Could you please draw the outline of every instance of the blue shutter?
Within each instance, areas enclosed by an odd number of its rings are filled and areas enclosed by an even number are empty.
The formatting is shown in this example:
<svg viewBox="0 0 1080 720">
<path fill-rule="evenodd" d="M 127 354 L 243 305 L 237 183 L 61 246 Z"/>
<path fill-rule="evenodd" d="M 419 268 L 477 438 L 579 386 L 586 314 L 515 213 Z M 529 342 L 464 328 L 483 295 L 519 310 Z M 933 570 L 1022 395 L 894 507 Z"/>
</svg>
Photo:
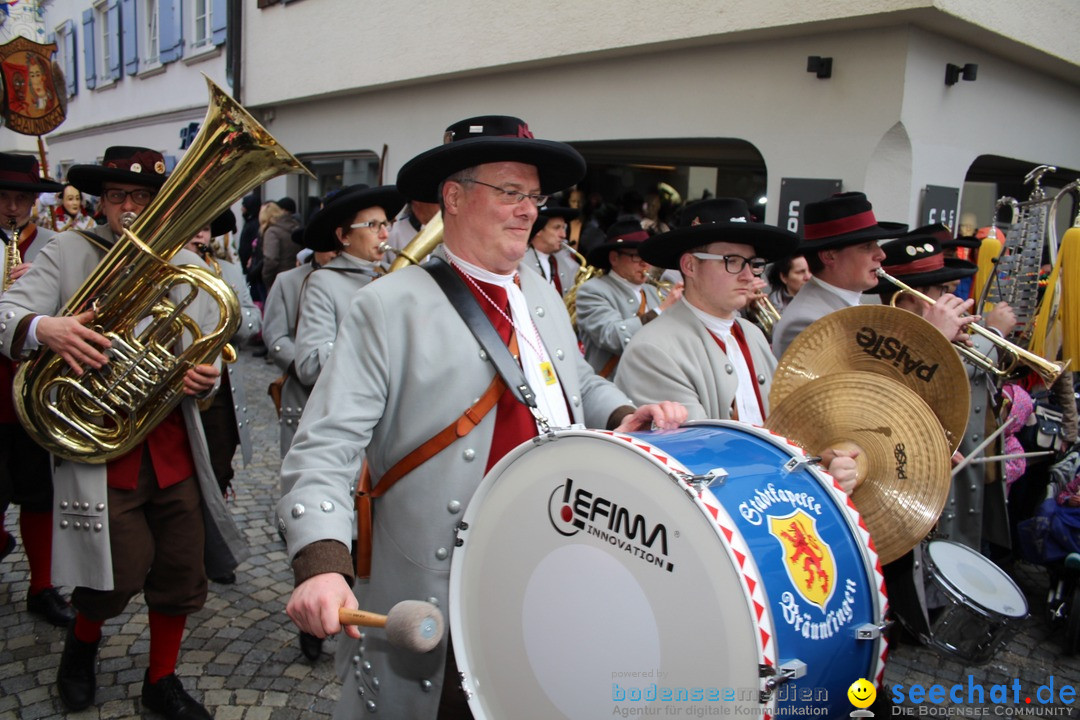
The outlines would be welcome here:
<svg viewBox="0 0 1080 720">
<path fill-rule="evenodd" d="M 226 42 L 228 13 L 227 0 L 213 0 L 211 7 L 211 21 L 212 41 L 215 46 L 221 45 Z"/>
<path fill-rule="evenodd" d="M 93 8 L 83 11 L 84 60 L 85 83 L 88 89 L 92 89 L 96 87 L 96 67 L 95 44 L 95 21 Z"/>
<path fill-rule="evenodd" d="M 183 56 L 183 49 L 182 0 L 159 0 L 159 34 L 160 60 L 162 64 L 174 61 Z"/>
<path fill-rule="evenodd" d="M 119 0 L 109 0 L 106 6 L 106 21 L 108 26 L 110 49 L 110 64 L 107 71 L 111 80 L 118 80 L 122 74 L 122 64 L 120 36 L 121 29 Z"/>
<path fill-rule="evenodd" d="M 67 94 L 69 98 L 75 96 L 78 90 L 77 71 L 77 51 L 76 30 L 73 23 L 70 19 L 65 21 L 63 26 L 64 30 L 63 36 L 65 65 L 64 69 Z"/>
<path fill-rule="evenodd" d="M 128 75 L 135 75 L 139 69 L 138 46 L 138 30 L 136 4 L 136 0 L 122 0 L 121 11 L 122 30 L 121 43 L 123 50 L 123 61 L 125 70 Z"/>
</svg>

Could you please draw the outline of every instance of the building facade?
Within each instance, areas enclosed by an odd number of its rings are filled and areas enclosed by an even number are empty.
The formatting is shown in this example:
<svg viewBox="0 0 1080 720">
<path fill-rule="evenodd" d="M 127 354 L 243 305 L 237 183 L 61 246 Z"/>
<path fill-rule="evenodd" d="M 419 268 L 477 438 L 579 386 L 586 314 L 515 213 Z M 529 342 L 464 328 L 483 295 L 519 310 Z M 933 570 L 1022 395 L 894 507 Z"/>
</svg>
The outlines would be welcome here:
<svg viewBox="0 0 1080 720">
<path fill-rule="evenodd" d="M 387 3 L 354 0 L 54 0 L 44 4 L 44 27 L 55 37 L 69 86 L 68 120 L 46 138 L 54 175 L 74 162 L 94 162 L 108 144 L 145 144 L 177 159 L 206 111 L 203 72 L 241 100 L 284 146 L 307 162 L 319 179 L 291 176 L 270 181 L 264 196 L 306 198 L 352 182 L 392 182 L 403 162 L 437 143 L 450 122 L 473 115 L 510 114 L 525 118 L 537 136 L 573 142 L 590 162 L 589 189 L 608 197 L 665 185 L 686 200 L 708 194 L 745 196 L 767 222 L 798 228 L 801 203 L 836 189 L 865 191 L 882 219 L 917 223 L 929 219 L 955 222 L 960 209 L 976 212 L 982 225 L 992 221 L 994 200 L 1001 194 L 1023 195 L 1023 175 L 1041 163 L 1060 167 L 1043 184 L 1060 187 L 1078 176 L 1080 109 L 1080 6 L 1070 0 L 885 0 L 794 4 L 780 0 L 750 2 L 598 0 L 557 8 L 475 0 L 458 5 L 421 0 Z M 1 143 L 25 148 L 25 138 Z"/>
</svg>

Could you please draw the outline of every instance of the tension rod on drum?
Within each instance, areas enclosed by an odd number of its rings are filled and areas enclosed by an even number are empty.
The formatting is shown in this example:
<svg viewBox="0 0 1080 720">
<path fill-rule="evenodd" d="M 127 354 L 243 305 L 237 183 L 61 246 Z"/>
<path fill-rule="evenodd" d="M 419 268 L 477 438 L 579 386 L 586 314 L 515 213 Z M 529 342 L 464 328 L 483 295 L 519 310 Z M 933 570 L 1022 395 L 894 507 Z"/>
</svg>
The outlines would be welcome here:
<svg viewBox="0 0 1080 720">
<path fill-rule="evenodd" d="M 765 684 L 765 689 L 760 692 L 759 701 L 766 704 L 771 698 L 773 693 L 777 687 L 792 680 L 796 680 L 805 676 L 807 672 L 807 664 L 800 660 L 794 659 L 782 663 L 777 670 L 768 666 L 759 665 L 759 675 L 763 677 L 769 677 Z"/>
</svg>

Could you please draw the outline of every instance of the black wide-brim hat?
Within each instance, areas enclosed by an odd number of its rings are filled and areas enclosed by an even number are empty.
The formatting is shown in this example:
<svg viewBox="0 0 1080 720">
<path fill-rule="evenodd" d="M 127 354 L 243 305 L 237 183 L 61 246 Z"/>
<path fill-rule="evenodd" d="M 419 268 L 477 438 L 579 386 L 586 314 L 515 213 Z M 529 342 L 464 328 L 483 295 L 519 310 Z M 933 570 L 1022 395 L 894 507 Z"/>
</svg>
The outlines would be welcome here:
<svg viewBox="0 0 1080 720">
<path fill-rule="evenodd" d="M 896 238 L 908 232 L 908 224 L 883 221 L 879 222 L 874 215 L 871 204 L 862 192 L 836 193 L 824 200 L 807 204 L 804 210 L 803 225 L 803 239 L 798 250 L 803 254 L 820 250 L 837 249 L 874 240 L 883 240 Z"/>
<path fill-rule="evenodd" d="M 343 248 L 333 232 L 346 220 L 362 210 L 373 207 L 379 207 L 383 209 L 388 219 L 392 220 L 402 208 L 406 201 L 395 185 L 372 187 L 362 184 L 357 184 L 342 189 L 326 199 L 322 207 L 310 220 L 304 232 L 302 245 L 318 252 L 338 251 Z"/>
<path fill-rule="evenodd" d="M 611 269 L 609 253 L 613 251 L 639 251 L 644 242 L 649 239 L 649 235 L 637 220 L 624 220 L 613 223 L 606 232 L 605 242 L 591 249 L 587 254 L 586 261 L 588 265 L 607 271 Z"/>
<path fill-rule="evenodd" d="M 58 192 L 64 188 L 62 184 L 42 179 L 40 175 L 40 167 L 37 159 L 31 156 L 5 153 L 0 153 L 0 189 L 35 193 L 48 192 Z"/>
<path fill-rule="evenodd" d="M 127 146 L 112 146 L 107 148 L 101 165 L 74 165 L 67 172 L 67 181 L 83 192 L 100 197 L 103 193 L 104 182 L 138 185 L 157 190 L 164 184 L 167 178 L 165 162 L 161 153 L 147 148 Z"/>
<path fill-rule="evenodd" d="M 580 211 L 573 208 L 554 206 L 545 206 L 540 209 L 530 232 L 530 239 L 545 228 L 549 220 L 556 218 L 560 218 L 568 222 L 580 216 Z"/>
<path fill-rule="evenodd" d="M 942 247 L 946 249 L 960 247 L 975 249 L 979 249 L 981 246 L 982 240 L 973 236 L 961 236 L 942 242 Z"/>
<path fill-rule="evenodd" d="M 230 233 L 237 233 L 237 224 L 235 214 L 231 208 L 227 208 L 212 221 L 210 225 L 211 237 L 218 237 Z"/>
<path fill-rule="evenodd" d="M 910 232 L 901 237 L 882 244 L 881 249 L 886 253 L 881 265 L 884 272 L 913 288 L 940 285 L 972 276 L 977 272 L 977 266 L 969 261 L 945 257 L 940 237 L 942 233 L 933 226 L 927 226 Z M 873 294 L 884 294 L 901 288 L 882 278 L 876 287 L 866 292 Z"/>
<path fill-rule="evenodd" d="M 716 198 L 697 202 L 687 206 L 679 214 L 677 227 L 652 237 L 641 246 L 640 253 L 650 265 L 671 269 L 678 269 L 682 255 L 694 249 L 716 242 L 751 245 L 756 255 L 770 261 L 795 254 L 800 239 L 791 232 L 766 224 L 754 222 L 745 201 L 735 198 Z"/>
<path fill-rule="evenodd" d="M 444 144 L 422 153 L 408 161 L 399 171 L 396 185 L 408 199 L 434 203 L 439 202 L 439 185 L 453 174 L 467 168 L 487 163 L 516 162 L 535 166 L 539 174 L 541 193 L 550 194 L 572 186 L 584 177 L 586 166 L 584 158 L 570 145 L 560 142 L 535 139 L 524 120 L 507 116 L 481 116 L 463 120 L 450 126 L 444 134 Z"/>
</svg>

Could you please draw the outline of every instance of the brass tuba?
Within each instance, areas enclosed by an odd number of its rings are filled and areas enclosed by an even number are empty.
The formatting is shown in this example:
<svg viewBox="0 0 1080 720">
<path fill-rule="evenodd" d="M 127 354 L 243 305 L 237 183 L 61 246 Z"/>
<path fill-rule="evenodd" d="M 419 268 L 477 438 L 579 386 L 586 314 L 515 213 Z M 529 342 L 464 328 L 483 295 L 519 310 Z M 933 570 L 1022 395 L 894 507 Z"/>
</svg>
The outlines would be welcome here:
<svg viewBox="0 0 1080 720">
<path fill-rule="evenodd" d="M 203 267 L 170 265 L 170 261 L 198 230 L 252 188 L 279 174 L 307 170 L 236 102 L 207 77 L 210 101 L 199 135 L 154 200 L 134 220 L 64 308 L 64 315 L 77 315 L 93 308 L 96 314 L 92 328 L 110 339 L 109 362 L 99 370 L 87 368 L 77 376 L 60 355 L 43 348 L 19 368 L 14 383 L 15 406 L 21 422 L 35 441 L 54 455 L 74 461 L 99 464 L 129 452 L 184 399 L 183 378 L 188 368 L 213 360 L 240 324 L 238 301 L 228 284 Z M 184 312 L 201 291 L 209 294 L 219 307 L 217 328 L 206 334 Z M 171 290 L 180 297 L 176 302 L 169 298 Z M 180 351 L 183 338 L 192 340 Z"/>
</svg>

